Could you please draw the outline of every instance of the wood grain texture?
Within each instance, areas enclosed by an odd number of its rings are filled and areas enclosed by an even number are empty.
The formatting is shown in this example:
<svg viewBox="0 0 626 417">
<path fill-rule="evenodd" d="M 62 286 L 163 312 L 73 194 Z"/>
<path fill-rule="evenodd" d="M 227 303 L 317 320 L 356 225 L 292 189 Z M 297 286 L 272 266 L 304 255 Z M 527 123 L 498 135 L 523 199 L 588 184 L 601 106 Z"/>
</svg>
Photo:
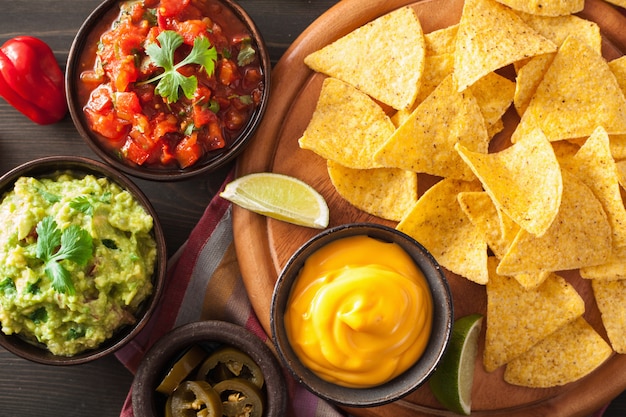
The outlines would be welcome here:
<svg viewBox="0 0 626 417">
<path fill-rule="evenodd" d="M 334 190 L 328 178 L 325 161 L 312 153 L 299 148 L 297 141 L 306 127 L 316 103 L 323 77 L 310 71 L 302 62 L 305 56 L 374 18 L 403 5 L 410 4 L 416 9 L 426 32 L 458 22 L 463 0 L 429 0 L 418 2 L 408 0 L 370 1 L 344 0 L 329 10 L 300 36 L 286 52 L 275 68 L 270 105 L 262 126 L 251 147 L 240 157 L 237 167 L 237 175 L 263 171 L 272 171 L 292 175 L 304 180 L 318 190 L 326 199 L 331 210 L 330 226 L 359 221 L 381 221 L 355 209 L 344 201 Z M 472 415 L 523 416 L 585 416 L 601 407 L 626 387 L 626 356 L 616 355 L 597 372 L 578 382 L 562 387 L 540 390 L 520 388 L 504 383 L 501 369 L 489 375 L 477 364 L 473 397 L 476 412 Z M 278 274 L 289 258 L 301 244 L 315 235 L 317 231 L 276 221 L 236 208 L 234 212 L 235 243 L 245 283 L 255 310 L 266 331 L 270 331 L 269 324 L 271 297 Z M 603 45 L 605 56 L 610 60 L 626 52 L 625 31 L 626 19 L 613 8 L 600 0 L 587 0 L 587 6 L 582 15 L 600 23 L 607 40 Z M 349 410 L 356 416 L 363 417 L 447 415 L 436 402 L 427 388 L 421 388 L 402 401 L 375 409 L 361 409 Z M 486 299 L 484 288 L 449 273 L 450 284 L 455 294 L 455 307 L 458 317 L 468 313 L 485 311 Z M 588 283 L 572 277 L 581 295 L 588 300 L 587 318 L 598 330 L 603 331 Z"/>
</svg>

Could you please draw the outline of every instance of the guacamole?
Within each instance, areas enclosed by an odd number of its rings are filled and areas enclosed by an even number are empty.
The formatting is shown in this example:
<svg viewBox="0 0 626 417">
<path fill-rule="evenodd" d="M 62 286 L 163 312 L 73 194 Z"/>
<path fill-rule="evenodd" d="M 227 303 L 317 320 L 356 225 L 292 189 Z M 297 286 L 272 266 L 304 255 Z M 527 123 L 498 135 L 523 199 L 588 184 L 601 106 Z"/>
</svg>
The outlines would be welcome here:
<svg viewBox="0 0 626 417">
<path fill-rule="evenodd" d="M 135 314 L 140 305 L 152 292 L 152 277 L 156 261 L 156 243 L 152 235 L 153 219 L 130 193 L 107 179 L 89 175 L 80 178 L 62 172 L 54 178 L 41 178 L 21 177 L 15 182 L 14 189 L 3 196 L 0 205 L 0 322 L 2 332 L 7 335 L 18 334 L 28 340 L 43 344 L 55 355 L 71 356 L 98 346 L 122 326 L 136 322 Z"/>
</svg>

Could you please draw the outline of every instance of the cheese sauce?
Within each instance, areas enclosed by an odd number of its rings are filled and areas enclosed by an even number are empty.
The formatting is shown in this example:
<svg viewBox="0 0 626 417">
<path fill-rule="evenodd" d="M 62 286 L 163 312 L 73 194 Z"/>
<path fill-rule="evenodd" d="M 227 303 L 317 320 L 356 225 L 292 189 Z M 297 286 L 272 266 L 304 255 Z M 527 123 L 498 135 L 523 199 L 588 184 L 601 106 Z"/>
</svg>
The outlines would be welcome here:
<svg viewBox="0 0 626 417">
<path fill-rule="evenodd" d="M 302 363 L 323 379 L 343 386 L 364 388 L 381 384 L 401 374 L 420 358 L 428 342 L 432 326 L 433 306 L 429 287 L 422 273 L 407 253 L 398 244 L 385 242 L 365 236 L 354 236 L 337 240 L 320 249 L 308 258 L 293 287 L 285 314 L 285 325 L 290 344 Z"/>
</svg>

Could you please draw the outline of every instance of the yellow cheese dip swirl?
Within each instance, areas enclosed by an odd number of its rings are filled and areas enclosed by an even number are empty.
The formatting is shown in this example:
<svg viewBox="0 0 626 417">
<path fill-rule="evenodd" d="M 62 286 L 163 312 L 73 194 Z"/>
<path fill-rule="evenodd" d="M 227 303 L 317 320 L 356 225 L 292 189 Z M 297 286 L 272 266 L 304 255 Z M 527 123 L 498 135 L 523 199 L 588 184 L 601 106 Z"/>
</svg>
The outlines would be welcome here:
<svg viewBox="0 0 626 417">
<path fill-rule="evenodd" d="M 433 306 L 429 287 L 422 273 L 408 254 L 398 244 L 385 242 L 366 236 L 353 236 L 340 239 L 321 248 L 308 258 L 293 287 L 285 314 L 286 331 L 292 348 L 303 364 L 323 379 L 347 387 L 366 388 L 386 382 L 405 371 L 420 358 L 428 342 L 432 326 Z"/>
</svg>

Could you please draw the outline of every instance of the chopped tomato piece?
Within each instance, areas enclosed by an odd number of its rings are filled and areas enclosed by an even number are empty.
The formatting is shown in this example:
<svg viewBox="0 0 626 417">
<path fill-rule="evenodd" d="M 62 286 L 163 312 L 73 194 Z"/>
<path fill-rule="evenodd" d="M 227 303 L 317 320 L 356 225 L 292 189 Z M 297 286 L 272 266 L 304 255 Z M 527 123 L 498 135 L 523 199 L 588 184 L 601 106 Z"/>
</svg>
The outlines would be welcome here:
<svg viewBox="0 0 626 417">
<path fill-rule="evenodd" d="M 163 137 L 168 133 L 178 132 L 179 128 L 178 121 L 175 116 L 170 114 L 164 117 L 160 117 L 153 121 L 154 125 L 153 132 L 153 136 L 159 139 Z"/>
<path fill-rule="evenodd" d="M 236 109 L 234 106 L 228 109 L 225 115 L 224 122 L 226 127 L 231 130 L 237 130 L 241 128 L 248 118 L 246 113 Z"/>
<path fill-rule="evenodd" d="M 135 114 L 139 114 L 143 111 L 137 95 L 135 92 L 119 92 L 114 94 L 115 100 L 115 109 L 117 113 L 117 116 L 125 120 L 133 120 Z"/>
<path fill-rule="evenodd" d="M 139 146 L 145 151 L 149 153 L 152 153 L 156 145 L 156 142 L 152 135 L 152 130 L 149 121 L 145 115 L 140 114 L 136 114 L 134 118 L 132 128 L 128 134 L 131 139 Z"/>
<path fill-rule="evenodd" d="M 209 109 L 206 105 L 193 105 L 193 122 L 196 127 L 204 126 L 211 122 L 213 122 L 217 120 L 215 113 Z"/>
<path fill-rule="evenodd" d="M 207 23 L 201 20 L 189 20 L 181 22 L 177 25 L 177 32 L 183 37 L 184 43 L 189 45 L 193 45 L 195 39 L 201 36 L 207 37 Z"/>
<path fill-rule="evenodd" d="M 201 146 L 197 142 L 197 133 L 195 132 L 190 135 L 185 137 L 176 147 L 175 154 L 176 152 L 176 158 L 181 167 L 184 168 L 192 165 L 199 159 L 203 152 Z"/>
<path fill-rule="evenodd" d="M 83 71 L 80 75 L 80 79 L 82 83 L 94 85 L 96 87 L 103 83 L 104 78 L 102 73 L 98 71 L 94 70 L 85 70 L 87 71 Z"/>
<path fill-rule="evenodd" d="M 121 120 L 111 111 L 104 113 L 95 112 L 89 108 L 85 108 L 84 112 L 88 119 L 91 127 L 95 132 L 103 136 L 111 141 L 117 142 L 127 135 L 130 129 L 130 124 Z"/>
<path fill-rule="evenodd" d="M 130 17 L 132 22 L 140 22 L 144 17 L 144 8 L 139 4 L 132 4 L 132 6 L 129 12 L 128 13 Z"/>
<path fill-rule="evenodd" d="M 216 121 L 209 123 L 208 128 L 207 140 L 207 144 L 206 148 L 209 150 L 222 149 L 225 145 L 225 141 L 223 137 L 222 130 L 219 123 Z"/>
<path fill-rule="evenodd" d="M 113 109 L 113 102 L 111 96 L 111 89 L 106 85 L 101 85 L 92 91 L 88 105 L 89 109 L 101 113 L 107 112 Z"/>
<path fill-rule="evenodd" d="M 173 17 L 181 13 L 189 4 L 191 0 L 161 0 L 160 5 L 158 9 L 159 14 L 165 17 Z"/>
<path fill-rule="evenodd" d="M 228 59 L 222 59 L 218 65 L 218 75 L 220 83 L 224 85 L 229 85 L 233 83 L 238 77 L 239 79 L 239 74 L 237 69 L 237 65 L 232 61 Z"/>
<path fill-rule="evenodd" d="M 122 148 L 121 151 L 125 158 L 141 166 L 149 157 L 150 153 L 143 149 L 142 147 L 135 143 L 133 139 L 129 137 Z"/>
<path fill-rule="evenodd" d="M 262 80 L 262 76 L 261 72 L 259 68 L 246 68 L 243 79 L 244 81 L 245 86 L 255 87 Z"/>
<path fill-rule="evenodd" d="M 118 40 L 116 53 L 122 56 L 133 56 L 142 46 L 143 42 L 145 38 L 145 34 L 139 33 L 136 31 L 132 31 L 125 36 Z"/>
<path fill-rule="evenodd" d="M 115 65 L 110 69 L 114 80 L 114 84 L 116 91 L 122 92 L 127 90 L 129 84 L 135 82 L 137 79 L 139 72 L 135 64 L 135 60 L 134 56 L 129 55 L 117 61 Z"/>
</svg>

